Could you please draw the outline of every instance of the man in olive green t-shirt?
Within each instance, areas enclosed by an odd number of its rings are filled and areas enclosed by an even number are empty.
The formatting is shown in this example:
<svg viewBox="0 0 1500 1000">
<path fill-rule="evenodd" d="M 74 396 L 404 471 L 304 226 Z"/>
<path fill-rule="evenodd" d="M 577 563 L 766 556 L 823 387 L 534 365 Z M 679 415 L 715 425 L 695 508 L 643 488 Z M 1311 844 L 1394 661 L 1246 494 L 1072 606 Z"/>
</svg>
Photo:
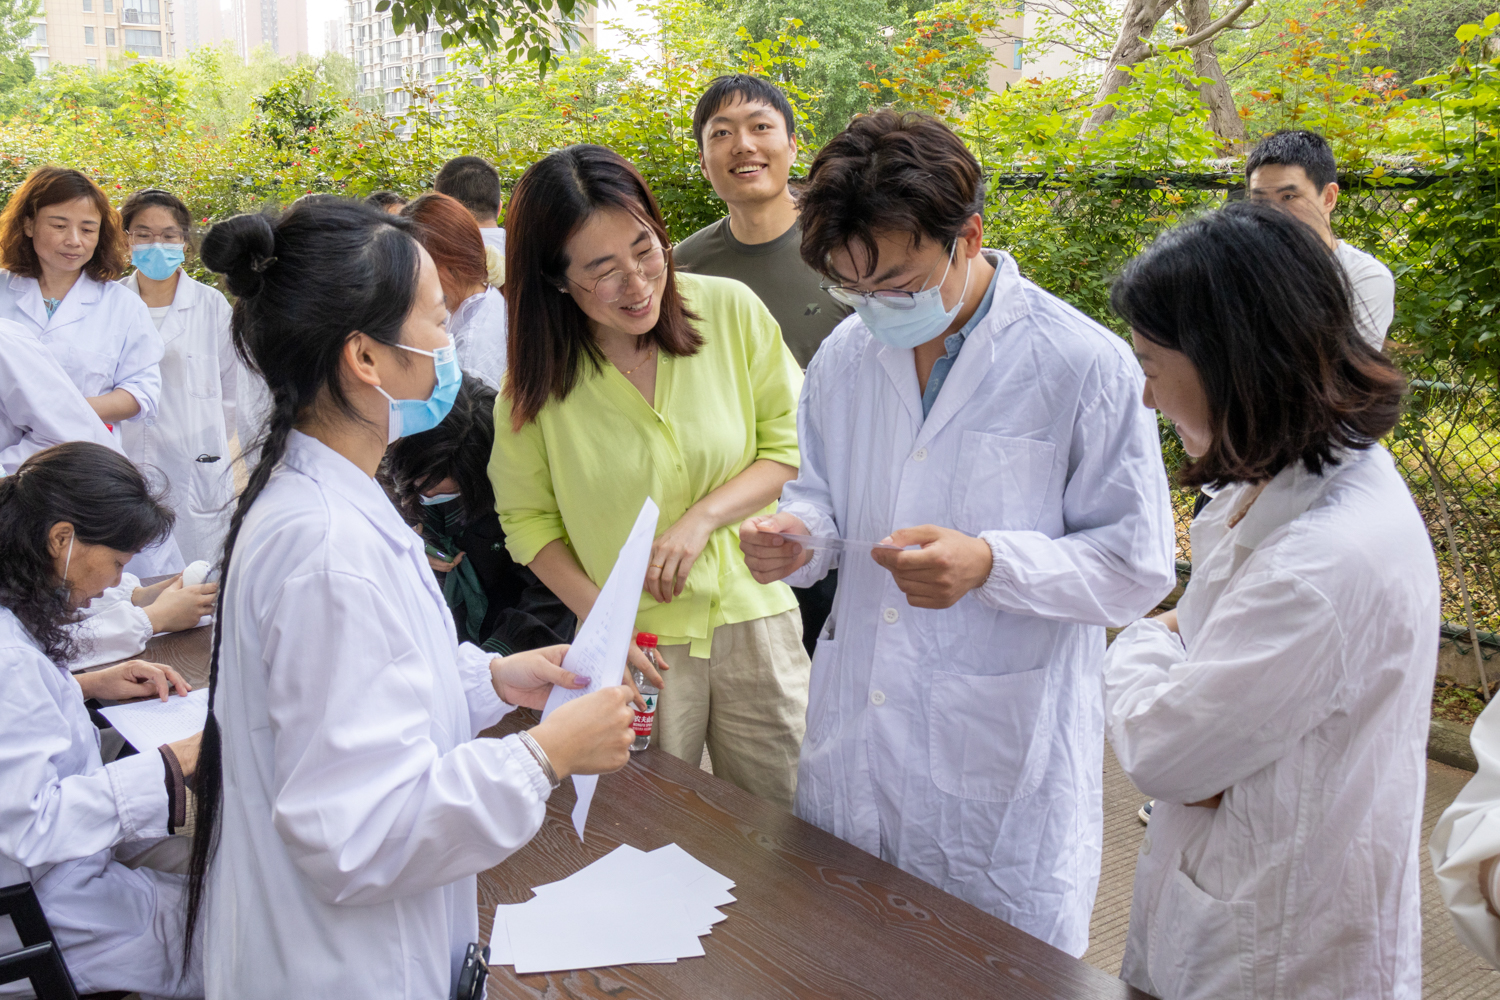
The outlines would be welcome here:
<svg viewBox="0 0 1500 1000">
<path fill-rule="evenodd" d="M 692 124 L 700 153 L 700 168 L 730 213 L 673 247 L 674 263 L 684 271 L 732 278 L 747 284 L 768 308 L 781 328 L 782 338 L 804 370 L 823 341 L 849 311 L 823 292 L 820 276 L 800 258 L 801 229 L 797 207 L 788 185 L 791 166 L 796 157 L 795 118 L 785 95 L 771 82 L 753 75 L 739 74 L 717 77 L 698 99 Z M 809 588 L 793 588 L 801 608 L 804 644 L 810 656 L 831 610 L 837 585 L 836 570 Z"/>
<path fill-rule="evenodd" d="M 675 264 L 684 271 L 734 278 L 747 284 L 770 310 L 780 326 L 784 341 L 804 369 L 821 343 L 848 311 L 822 291 L 820 276 L 802 261 L 797 207 L 787 184 L 796 153 L 793 112 L 784 94 L 770 82 L 754 76 L 739 74 L 717 78 L 698 100 L 694 115 L 694 132 L 700 152 L 700 169 L 729 208 L 729 215 L 691 235 L 672 250 Z"/>
</svg>

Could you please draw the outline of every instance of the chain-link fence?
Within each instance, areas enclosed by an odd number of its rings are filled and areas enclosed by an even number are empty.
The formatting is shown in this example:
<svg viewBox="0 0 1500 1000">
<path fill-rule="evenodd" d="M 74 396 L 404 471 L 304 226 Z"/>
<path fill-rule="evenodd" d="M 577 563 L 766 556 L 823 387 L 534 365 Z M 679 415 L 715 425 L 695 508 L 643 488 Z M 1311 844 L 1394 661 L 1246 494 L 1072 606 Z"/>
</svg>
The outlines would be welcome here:
<svg viewBox="0 0 1500 1000">
<path fill-rule="evenodd" d="M 1418 323 L 1430 342 L 1433 322 L 1418 310 L 1403 309 L 1402 296 L 1424 296 L 1428 267 L 1441 266 L 1443 216 L 1433 203 L 1452 196 L 1438 175 L 1409 173 L 1341 177 L 1342 194 L 1333 223 L 1341 238 L 1385 261 L 1398 276 L 1398 310 L 1386 346 L 1391 357 L 1406 370 L 1412 387 L 1406 419 L 1387 443 L 1428 526 L 1443 583 L 1443 671 L 1471 684 L 1479 679 L 1470 636 L 1477 633 L 1491 685 L 1500 679 L 1500 660 L 1489 666 L 1490 656 L 1500 652 L 1500 416 L 1500 401 L 1490 367 L 1452 360 L 1463 353 L 1415 349 L 1404 336 Z M 1120 329 L 1107 304 L 1109 279 L 1158 233 L 1199 212 L 1245 195 L 1241 174 L 1095 175 L 1077 179 L 1035 174 L 1003 174 L 992 177 L 987 208 L 988 242 L 1012 252 L 1026 275 L 1098 319 Z M 1191 564 L 1189 529 L 1195 497 L 1194 491 L 1173 490 L 1180 562 Z M 1170 469 L 1184 459 L 1174 432 L 1163 424 L 1163 448 Z"/>
</svg>

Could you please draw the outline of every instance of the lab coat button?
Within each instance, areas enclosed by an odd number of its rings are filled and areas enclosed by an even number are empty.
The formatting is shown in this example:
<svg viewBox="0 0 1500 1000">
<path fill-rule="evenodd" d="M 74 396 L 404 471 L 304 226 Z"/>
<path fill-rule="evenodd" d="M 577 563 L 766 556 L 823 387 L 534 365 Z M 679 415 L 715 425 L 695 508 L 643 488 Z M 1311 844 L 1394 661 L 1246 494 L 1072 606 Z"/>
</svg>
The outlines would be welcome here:
<svg viewBox="0 0 1500 1000">
<path fill-rule="evenodd" d="M 928 456 L 927 448 L 920 448 L 911 456 L 914 461 L 920 462 L 925 461 Z"/>
<path fill-rule="evenodd" d="M 877 706 L 884 704 L 886 697 L 882 691 L 878 690 L 871 691 L 870 697 L 871 703 Z"/>
<path fill-rule="evenodd" d="M 1141 854 L 1145 856 L 1149 856 L 1151 852 L 1151 841 L 1149 836 L 1144 836 L 1141 847 Z"/>
<path fill-rule="evenodd" d="M 892 624 L 897 622 L 899 618 L 899 612 L 894 608 L 886 608 L 883 613 L 884 622 Z"/>
<path fill-rule="evenodd" d="M 144 422 L 146 426 L 151 427 L 155 425 L 155 418 L 147 418 Z"/>
</svg>

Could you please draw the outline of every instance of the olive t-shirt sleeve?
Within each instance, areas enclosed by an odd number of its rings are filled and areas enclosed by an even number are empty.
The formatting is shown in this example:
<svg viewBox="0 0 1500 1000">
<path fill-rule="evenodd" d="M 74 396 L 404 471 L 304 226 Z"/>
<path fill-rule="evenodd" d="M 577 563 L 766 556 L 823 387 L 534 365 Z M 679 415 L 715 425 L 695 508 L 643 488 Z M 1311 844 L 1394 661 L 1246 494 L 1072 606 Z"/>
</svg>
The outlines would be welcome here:
<svg viewBox="0 0 1500 1000">
<path fill-rule="evenodd" d="M 799 224 L 769 243 L 749 245 L 738 242 L 730 231 L 727 217 L 703 228 L 673 248 L 675 266 L 687 272 L 732 278 L 747 284 L 765 304 L 781 328 L 782 337 L 799 364 L 805 369 L 820 344 L 848 312 L 821 288 L 821 276 L 803 262 L 800 253 L 802 232 Z"/>
</svg>

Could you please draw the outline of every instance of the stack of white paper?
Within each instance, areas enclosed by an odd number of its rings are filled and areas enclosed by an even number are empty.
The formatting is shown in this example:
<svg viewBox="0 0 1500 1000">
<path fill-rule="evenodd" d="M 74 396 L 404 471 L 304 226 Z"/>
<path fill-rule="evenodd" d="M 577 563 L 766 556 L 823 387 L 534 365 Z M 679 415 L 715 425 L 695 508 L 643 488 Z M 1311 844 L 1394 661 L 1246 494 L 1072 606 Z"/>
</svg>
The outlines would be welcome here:
<svg viewBox="0 0 1500 1000">
<path fill-rule="evenodd" d="M 533 888 L 536 895 L 525 903 L 498 906 L 490 944 L 490 965 L 513 965 L 517 974 L 542 973 L 618 965 L 672 963 L 680 958 L 704 955 L 700 938 L 726 916 L 716 908 L 733 902 L 733 881 L 700 862 L 674 843 L 647 853 L 626 844 L 567 878 Z"/>
<path fill-rule="evenodd" d="M 141 753 L 191 736 L 205 728 L 208 707 L 208 687 L 192 690 L 186 697 L 172 693 L 165 703 L 156 697 L 102 708 L 101 712 L 121 736 Z"/>
</svg>

